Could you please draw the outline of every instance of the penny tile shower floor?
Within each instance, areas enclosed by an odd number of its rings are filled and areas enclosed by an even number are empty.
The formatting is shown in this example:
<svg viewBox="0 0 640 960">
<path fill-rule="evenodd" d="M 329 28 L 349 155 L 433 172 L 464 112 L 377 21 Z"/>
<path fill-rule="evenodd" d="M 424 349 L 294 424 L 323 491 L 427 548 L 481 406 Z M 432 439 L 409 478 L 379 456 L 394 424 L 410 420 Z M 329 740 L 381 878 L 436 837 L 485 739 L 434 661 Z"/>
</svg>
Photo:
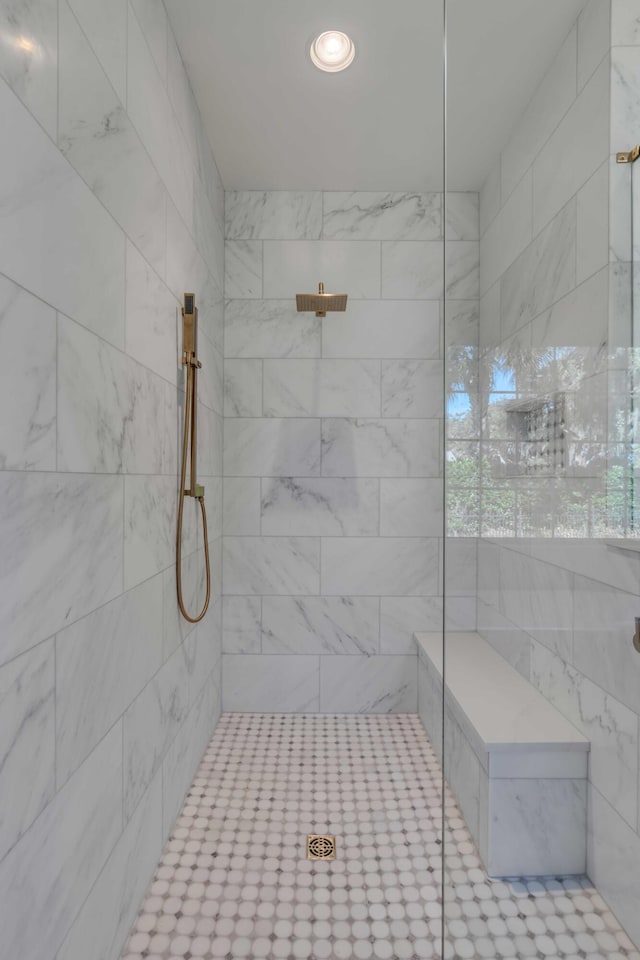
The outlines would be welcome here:
<svg viewBox="0 0 640 960">
<path fill-rule="evenodd" d="M 440 765 L 418 718 L 412 715 L 374 716 L 311 716 L 232 714 L 222 716 L 203 759 L 123 953 L 126 960 L 189 960 L 193 958 L 312 960 L 415 960 L 438 957 L 441 919 Z M 472 841 L 453 798 L 447 794 L 445 847 L 447 943 L 445 955 L 452 958 L 586 958 L 590 960 L 640 959 L 604 903 L 585 879 L 488 883 Z M 310 833 L 336 835 L 337 860 L 307 861 L 305 841 Z"/>
</svg>

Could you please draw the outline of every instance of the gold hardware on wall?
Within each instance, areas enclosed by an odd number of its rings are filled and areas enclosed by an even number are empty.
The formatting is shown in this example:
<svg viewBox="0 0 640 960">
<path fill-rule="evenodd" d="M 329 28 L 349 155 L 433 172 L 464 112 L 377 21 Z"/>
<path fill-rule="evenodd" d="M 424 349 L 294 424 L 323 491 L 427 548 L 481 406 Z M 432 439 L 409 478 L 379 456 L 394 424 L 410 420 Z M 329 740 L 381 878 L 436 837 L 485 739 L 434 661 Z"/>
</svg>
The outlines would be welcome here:
<svg viewBox="0 0 640 960">
<path fill-rule="evenodd" d="M 202 366 L 197 357 L 197 327 L 198 311 L 195 305 L 195 294 L 185 293 L 182 311 L 183 321 L 183 346 L 182 363 L 186 368 L 186 381 L 185 410 L 180 479 L 176 551 L 176 578 L 178 605 L 184 618 L 193 623 L 199 622 L 205 616 L 210 600 L 210 566 L 206 510 L 204 502 L 204 487 L 198 484 L 196 478 L 197 456 L 197 372 Z M 186 497 L 192 497 L 199 502 L 202 517 L 206 575 L 206 595 L 203 607 L 197 615 L 192 617 L 187 611 L 184 603 L 182 585 L 182 538 L 184 503 Z M 190 461 L 190 486 L 186 488 L 187 457 Z"/>
<path fill-rule="evenodd" d="M 331 860 L 336 859 L 336 846 L 335 837 L 328 835 L 308 835 L 307 840 L 307 859 L 312 860 Z"/>
<path fill-rule="evenodd" d="M 635 162 L 640 156 L 640 145 L 636 145 L 633 149 L 627 152 L 618 152 L 616 155 L 616 162 L 622 164 Z"/>
<path fill-rule="evenodd" d="M 635 617 L 635 631 L 632 639 L 633 645 L 636 651 L 640 654 L 640 617 Z"/>
<path fill-rule="evenodd" d="M 320 281 L 318 293 L 312 294 L 297 294 L 296 298 L 297 312 L 315 312 L 316 317 L 324 317 L 328 311 L 335 311 L 342 312 L 346 310 L 348 294 L 337 294 L 325 293 L 324 284 Z"/>
</svg>

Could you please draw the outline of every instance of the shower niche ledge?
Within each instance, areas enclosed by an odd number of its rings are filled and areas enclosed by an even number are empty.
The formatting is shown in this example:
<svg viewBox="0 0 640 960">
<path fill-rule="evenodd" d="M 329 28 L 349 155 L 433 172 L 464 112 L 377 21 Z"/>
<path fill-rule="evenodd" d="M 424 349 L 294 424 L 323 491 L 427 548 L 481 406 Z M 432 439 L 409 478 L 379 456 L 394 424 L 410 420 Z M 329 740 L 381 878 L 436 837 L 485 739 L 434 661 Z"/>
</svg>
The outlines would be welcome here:
<svg viewBox="0 0 640 960">
<path fill-rule="evenodd" d="M 490 877 L 538 876 L 583 874 L 586 869 L 586 814 L 589 741 L 477 633 L 448 633 L 446 637 L 444 775 L 460 806 Z M 419 658 L 419 711 L 422 722 L 439 755 L 442 748 L 442 635 L 438 633 L 416 633 Z"/>
</svg>

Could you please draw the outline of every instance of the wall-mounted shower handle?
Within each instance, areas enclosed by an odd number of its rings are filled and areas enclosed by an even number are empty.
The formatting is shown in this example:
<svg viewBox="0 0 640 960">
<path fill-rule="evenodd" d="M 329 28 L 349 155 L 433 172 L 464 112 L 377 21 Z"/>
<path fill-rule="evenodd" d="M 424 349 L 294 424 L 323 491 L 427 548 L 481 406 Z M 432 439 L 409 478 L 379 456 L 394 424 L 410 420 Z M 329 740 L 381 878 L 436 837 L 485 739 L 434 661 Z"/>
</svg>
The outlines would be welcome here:
<svg viewBox="0 0 640 960">
<path fill-rule="evenodd" d="M 640 617 L 635 617 L 635 631 L 632 640 L 633 645 L 635 650 L 640 654 Z"/>
</svg>

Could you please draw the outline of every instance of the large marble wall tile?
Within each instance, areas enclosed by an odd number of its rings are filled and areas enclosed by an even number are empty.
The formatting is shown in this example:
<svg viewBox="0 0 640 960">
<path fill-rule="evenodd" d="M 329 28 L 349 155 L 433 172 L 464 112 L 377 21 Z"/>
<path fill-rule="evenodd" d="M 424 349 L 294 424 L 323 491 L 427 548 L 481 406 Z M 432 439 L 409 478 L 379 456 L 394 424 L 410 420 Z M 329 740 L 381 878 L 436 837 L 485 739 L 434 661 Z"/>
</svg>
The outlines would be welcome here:
<svg viewBox="0 0 640 960">
<path fill-rule="evenodd" d="M 271 657 L 225 654 L 223 658 L 224 685 L 223 690 L 223 710 L 229 712 L 249 712 L 311 713 L 319 711 L 319 658 L 311 656 L 275 656 Z"/>
<path fill-rule="evenodd" d="M 443 544 L 444 552 L 445 580 L 445 596 L 462 596 L 475 595 L 477 590 L 477 541 L 474 539 L 447 537 Z"/>
<path fill-rule="evenodd" d="M 224 561 L 224 576 L 223 593 L 228 594 L 254 594 L 297 595 L 316 594 L 320 593 L 320 543 L 318 539 L 299 537 L 267 537 L 263 538 L 243 537 L 226 537 L 223 545 Z"/>
<path fill-rule="evenodd" d="M 168 26 L 166 13 L 162 0 L 131 0 L 131 4 L 141 28 L 161 78 L 166 82 L 167 74 L 167 36 Z"/>
<path fill-rule="evenodd" d="M 582 89 L 609 50 L 612 14 L 612 4 L 607 0 L 589 0 L 577 21 L 577 67 L 578 91 Z"/>
<path fill-rule="evenodd" d="M 122 103 L 126 102 L 127 17 L 128 0 L 114 0 L 107 6 L 100 0 L 67 0 L 118 97 Z"/>
<path fill-rule="evenodd" d="M 414 713 L 417 709 L 417 656 L 337 657 L 321 657 L 320 662 L 320 711 L 328 713 Z"/>
<path fill-rule="evenodd" d="M 533 348 L 541 347 L 546 349 L 553 346 L 598 347 L 606 341 L 609 316 L 609 269 L 606 267 L 570 291 L 550 308 L 537 316 L 531 324 L 531 343 Z"/>
<path fill-rule="evenodd" d="M 126 319 L 125 351 L 144 366 L 150 368 L 172 384 L 177 384 L 179 377 L 179 358 L 181 345 L 178 341 L 179 319 L 177 300 L 132 244 L 127 243 Z M 202 377 L 210 376 L 206 370 Z"/>
<path fill-rule="evenodd" d="M 382 243 L 382 295 L 383 299 L 414 300 L 427 299 L 436 300 L 441 299 L 443 292 L 443 266 L 441 242 L 421 241 L 393 241 Z"/>
<path fill-rule="evenodd" d="M 226 477 L 224 481 L 224 502 L 223 531 L 224 535 L 245 536 L 243 535 L 259 536 L 261 532 L 261 482 L 259 477 Z M 262 481 L 267 484 L 272 481 Z"/>
<path fill-rule="evenodd" d="M 12 149 L 4 151 L 0 157 L 0 213 L 4 222 L 0 240 L 0 261 L 7 276 L 116 345 L 122 346 L 124 341 L 124 236 L 107 212 L 8 88 L 0 87 L 0 109 L 6 129 L 12 130 Z"/>
<path fill-rule="evenodd" d="M 416 193 L 324 192 L 323 239 L 339 240 L 438 240 L 442 237 L 441 214 L 441 193 Z"/>
<path fill-rule="evenodd" d="M 320 472 L 320 421 L 311 419 L 229 419 L 225 424 L 224 449 L 224 476 L 317 476 Z"/>
<path fill-rule="evenodd" d="M 440 632 L 443 626 L 443 605 L 441 597 L 382 597 L 380 613 L 380 652 L 384 654 L 414 654 L 416 647 L 414 632 Z"/>
<path fill-rule="evenodd" d="M 323 194 L 317 191 L 300 192 L 290 191 L 228 191 L 225 196 L 225 234 L 228 240 L 320 240 L 322 226 Z"/>
<path fill-rule="evenodd" d="M 263 385 L 262 380 L 262 361 L 251 359 L 226 359 L 224 366 L 224 417 L 262 417 L 262 410 Z"/>
<path fill-rule="evenodd" d="M 446 256 L 445 289 L 447 298 L 460 300 L 478 298 L 480 294 L 480 268 L 479 245 L 478 241 L 446 241 Z"/>
<path fill-rule="evenodd" d="M 177 486 L 175 477 L 143 476 L 127 476 L 125 480 L 124 530 L 125 534 L 124 564 L 125 570 L 125 588 L 128 589 L 170 566 L 175 559 L 175 536 L 177 520 Z M 195 548 L 198 517 L 194 508 L 198 505 L 188 498 L 185 507 L 183 550 L 185 556 Z"/>
<path fill-rule="evenodd" d="M 439 354 L 439 342 L 440 308 L 436 301 L 354 301 L 348 302 L 346 313 L 328 314 L 322 321 L 322 348 L 324 357 L 349 358 L 437 358 Z"/>
<path fill-rule="evenodd" d="M 379 488 L 377 479 L 339 478 L 263 478 L 262 483 L 261 514 L 262 518 L 262 534 L 266 536 L 376 536 L 379 532 Z"/>
<path fill-rule="evenodd" d="M 156 270 L 160 272 L 164 270 L 166 213 L 164 187 L 117 95 L 112 88 L 76 19 L 66 2 L 60 4 L 60 47 L 58 145 L 65 156 Z"/>
<path fill-rule="evenodd" d="M 55 752 L 54 693 L 55 673 L 53 640 L 49 640 L 0 668 L 0 860 L 21 837 L 53 797 L 55 790 Z"/>
<path fill-rule="evenodd" d="M 121 478 L 104 476 L 67 476 L 60 474 L 33 474 L 5 473 L 0 476 L 0 528 L 4 539 L 0 567 L 0 662 L 6 661 L 119 594 L 122 589 L 122 522 L 123 494 Z"/>
<path fill-rule="evenodd" d="M 407 359 L 403 360 L 382 360 L 382 416 L 392 418 L 418 418 L 437 419 L 443 416 L 443 363 L 439 360 L 424 360 Z"/>
<path fill-rule="evenodd" d="M 638 13 L 636 0 L 615 0 L 611 4 L 611 42 L 613 46 L 640 45 L 640 17 Z"/>
<path fill-rule="evenodd" d="M 499 211 L 502 203 L 501 192 L 501 174 L 500 163 L 496 163 L 489 172 L 481 188 L 479 195 L 480 233 L 481 237 L 483 237 L 488 227 Z"/>
<path fill-rule="evenodd" d="M 227 654 L 236 654 L 259 653 L 261 649 L 261 638 L 262 604 L 263 600 L 259 597 L 251 597 L 230 596 L 223 598 L 223 652 Z"/>
<path fill-rule="evenodd" d="M 5 278 L 0 277 L 0 409 L 11 410 L 11 426 L 3 430 L 0 442 L 0 468 L 7 470 L 54 470 L 56 465 L 55 447 L 56 443 L 56 315 L 54 310 Z"/>
<path fill-rule="evenodd" d="M 477 241 L 480 237 L 479 212 L 479 194 L 475 192 L 448 192 L 446 196 L 446 217 L 445 235 L 447 241 L 461 240 L 466 241 Z"/>
<path fill-rule="evenodd" d="M 92 888 L 57 955 L 57 960 L 111 960 L 119 955 L 160 855 L 164 835 L 162 829 L 162 781 L 158 773 L 124 830 L 98 879 Z"/>
<path fill-rule="evenodd" d="M 210 683 L 216 665 L 220 666 L 220 660 L 222 653 L 222 603 L 217 599 L 210 606 L 205 618 L 197 625 L 196 630 L 191 633 L 185 642 L 185 648 L 188 676 L 188 703 L 190 708 L 195 704 L 205 684 Z"/>
<path fill-rule="evenodd" d="M 503 206 L 487 228 L 482 241 L 480 264 L 480 290 L 482 294 L 487 292 L 532 240 L 533 203 L 532 198 L 532 173 L 529 169 L 511 193 Z"/>
<path fill-rule="evenodd" d="M 426 420 L 328 419 L 322 422 L 322 475 L 327 476 L 413 477 L 434 477 L 439 475 L 440 465 L 439 437 L 440 431 L 439 422 Z"/>
<path fill-rule="evenodd" d="M 107 859 L 122 830 L 122 729 L 119 723 L 110 731 L 97 748 L 46 808 L 32 827 L 13 848 L 0 864 L 0 926 L 3 931 L 4 951 L 11 957 L 19 957 L 23 960 L 42 960 L 45 943 L 48 956 L 55 956 L 70 926 Z M 27 923 L 25 916 L 25 901 L 34 912 Z"/>
<path fill-rule="evenodd" d="M 448 300 L 445 304 L 445 327 L 444 332 L 447 347 L 462 346 L 477 346 L 479 342 L 480 308 L 478 299 L 456 301 Z"/>
<path fill-rule="evenodd" d="M 26 3 L 21 0 L 6 0 L 0 9 L 0 30 L 3 38 L 2 51 L 0 58 L 0 74 L 52 138 L 56 138 L 57 118 L 58 17 L 57 0 L 39 0 L 35 3 Z"/>
<path fill-rule="evenodd" d="M 295 297 L 296 293 L 311 293 L 317 291 L 319 282 L 324 282 L 327 292 L 346 293 L 353 299 L 376 299 L 380 297 L 380 244 L 376 242 L 330 241 L 264 241 L 264 297 L 271 299 L 285 299 Z M 230 296 L 239 296 L 231 292 Z"/>
<path fill-rule="evenodd" d="M 124 812 L 127 819 L 131 817 L 157 770 L 169 746 L 186 716 L 188 708 L 188 673 L 184 647 L 180 646 L 144 688 L 125 713 L 123 741 L 124 757 Z"/>
<path fill-rule="evenodd" d="M 180 613 L 177 602 L 176 571 L 175 565 L 166 569 L 163 574 L 163 661 L 169 657 L 195 627 L 195 625 L 185 620 Z M 195 608 L 201 599 L 198 595 L 200 583 L 203 574 L 199 550 L 183 558 L 182 571 L 183 592 L 189 609 Z"/>
<path fill-rule="evenodd" d="M 374 597 L 264 597 L 262 601 L 262 653 L 269 654 L 373 654 L 378 653 L 379 641 L 379 600 Z"/>
<path fill-rule="evenodd" d="M 322 595 L 401 596 L 438 595 L 438 543 L 437 539 L 405 538 L 352 538 L 323 539 L 322 550 Z"/>
<path fill-rule="evenodd" d="M 380 363 L 375 360 L 264 360 L 264 415 L 279 417 L 334 417 L 338 416 L 357 417 L 380 416 Z"/>
<path fill-rule="evenodd" d="M 534 235 L 557 214 L 579 187 L 583 185 L 609 155 L 609 89 L 610 73 L 608 58 L 599 67 L 585 86 L 564 119 L 551 136 L 536 158 L 533 168 L 534 216 Z M 612 132 L 615 127 L 615 121 L 612 116 Z"/>
<path fill-rule="evenodd" d="M 174 444 L 175 428 L 170 401 L 175 391 L 171 386 L 68 318 L 58 315 L 58 467 L 62 470 L 113 473 L 175 473 L 176 463 Z"/>
<path fill-rule="evenodd" d="M 257 241 L 225 241 L 225 279 L 224 284 L 225 296 L 231 298 L 250 299 L 261 298 L 263 286 L 263 256 L 262 243 Z"/>
<path fill-rule="evenodd" d="M 228 300 L 225 307 L 225 357 L 283 358 L 288 357 L 319 357 L 321 353 L 322 320 L 311 313 L 297 313 L 294 299 L 284 300 L 258 301 Z M 353 303 L 348 309 L 353 310 Z M 342 323 L 345 317 L 341 314 Z"/>
<path fill-rule="evenodd" d="M 185 291 L 194 292 L 199 313 L 199 323 L 219 351 L 222 352 L 221 331 L 216 330 L 217 324 L 221 322 L 222 301 L 221 287 L 212 276 L 183 218 L 173 202 L 167 199 L 167 222 L 166 283 L 181 305 Z"/>
<path fill-rule="evenodd" d="M 380 532 L 382 536 L 416 536 L 437 537 L 443 535 L 443 485 L 440 479 L 391 478 L 380 479 Z"/>
<path fill-rule="evenodd" d="M 59 633 L 56 638 L 56 773 L 58 786 L 65 782 L 134 699 L 162 664 L 163 643 L 162 622 L 162 576 L 157 576 L 112 601 Z"/>
<path fill-rule="evenodd" d="M 477 604 L 477 625 L 478 631 L 509 664 L 528 680 L 530 679 L 530 670 L 531 648 L 536 642 L 523 630 L 517 627 L 500 614 L 496 607 L 482 599 L 482 591 L 479 591 L 479 596 Z M 481 571 L 483 566 L 481 562 L 479 566 Z"/>
</svg>

